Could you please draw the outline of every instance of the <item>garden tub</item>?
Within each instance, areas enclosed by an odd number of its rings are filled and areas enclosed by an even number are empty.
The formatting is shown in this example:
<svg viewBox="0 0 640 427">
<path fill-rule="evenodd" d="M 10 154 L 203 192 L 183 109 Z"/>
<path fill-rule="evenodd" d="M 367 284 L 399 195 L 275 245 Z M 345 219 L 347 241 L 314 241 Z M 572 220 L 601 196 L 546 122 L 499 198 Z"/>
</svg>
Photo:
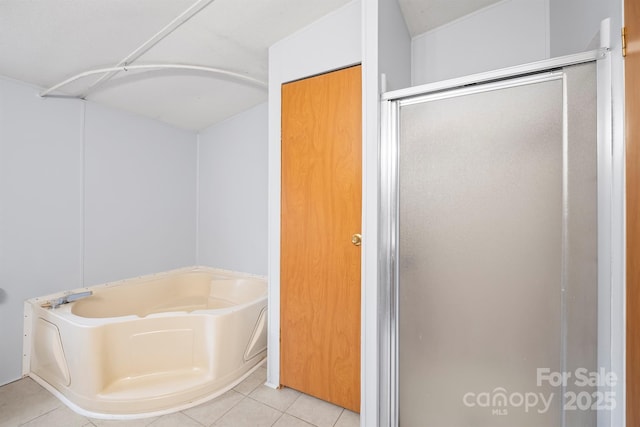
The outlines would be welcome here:
<svg viewBox="0 0 640 427">
<path fill-rule="evenodd" d="M 267 283 L 262 277 L 203 267 L 191 267 L 172 271 L 30 299 L 25 302 L 25 327 L 23 373 L 33 378 L 77 412 L 95 418 L 125 419 L 159 415 L 191 407 L 218 396 L 236 385 L 257 368 L 266 357 L 267 327 Z"/>
</svg>

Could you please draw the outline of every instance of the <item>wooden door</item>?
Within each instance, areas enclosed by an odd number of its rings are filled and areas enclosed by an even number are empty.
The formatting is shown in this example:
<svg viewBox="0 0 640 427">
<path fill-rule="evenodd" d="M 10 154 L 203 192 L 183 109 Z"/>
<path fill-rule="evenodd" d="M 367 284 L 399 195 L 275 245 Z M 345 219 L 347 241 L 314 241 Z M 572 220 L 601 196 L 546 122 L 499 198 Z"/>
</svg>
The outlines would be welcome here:
<svg viewBox="0 0 640 427">
<path fill-rule="evenodd" d="M 627 263 L 627 360 L 626 372 L 627 378 L 627 396 L 626 400 L 627 422 L 627 427 L 635 427 L 640 426 L 640 3 L 636 0 L 625 0 L 625 24 L 627 35 L 625 66 L 626 140 L 626 165 Z"/>
<path fill-rule="evenodd" d="M 358 412 L 360 403 L 360 305 L 361 247 L 352 244 L 352 236 L 361 232 L 361 166 L 362 160 L 361 67 L 357 66 L 286 84 L 282 86 L 281 255 L 281 384 Z"/>
</svg>

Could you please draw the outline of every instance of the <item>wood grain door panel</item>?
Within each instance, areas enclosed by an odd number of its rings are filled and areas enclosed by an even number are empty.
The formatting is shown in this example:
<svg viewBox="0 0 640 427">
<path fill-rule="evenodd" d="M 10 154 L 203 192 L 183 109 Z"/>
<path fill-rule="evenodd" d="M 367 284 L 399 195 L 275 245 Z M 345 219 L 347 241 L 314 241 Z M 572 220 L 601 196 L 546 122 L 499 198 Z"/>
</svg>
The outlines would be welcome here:
<svg viewBox="0 0 640 427">
<path fill-rule="evenodd" d="M 362 129 L 361 112 L 361 67 L 357 66 L 286 84 L 282 88 L 282 156 L 281 233 L 281 384 L 359 412 L 360 390 L 360 248 L 351 244 L 351 236 L 361 230 L 361 161 Z"/>
</svg>

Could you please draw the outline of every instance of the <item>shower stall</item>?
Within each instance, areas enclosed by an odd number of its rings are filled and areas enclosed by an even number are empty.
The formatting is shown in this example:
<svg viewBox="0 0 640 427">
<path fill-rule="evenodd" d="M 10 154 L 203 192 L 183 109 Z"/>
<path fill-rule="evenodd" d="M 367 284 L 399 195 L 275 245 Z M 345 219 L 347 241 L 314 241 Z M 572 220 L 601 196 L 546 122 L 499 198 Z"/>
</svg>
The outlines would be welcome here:
<svg viewBox="0 0 640 427">
<path fill-rule="evenodd" d="M 599 413 L 615 408 L 615 375 L 603 367 L 599 355 L 599 285 L 607 267 L 599 240 L 605 230 L 602 215 L 603 194 L 602 159 L 603 142 L 598 136 L 597 60 L 606 54 L 598 51 L 565 58 L 555 63 L 539 64 L 388 93 L 382 102 L 386 122 L 381 151 L 381 270 L 388 310 L 383 335 L 383 383 L 391 403 L 383 412 L 391 425 L 406 427 L 540 427 L 596 427 Z"/>
</svg>

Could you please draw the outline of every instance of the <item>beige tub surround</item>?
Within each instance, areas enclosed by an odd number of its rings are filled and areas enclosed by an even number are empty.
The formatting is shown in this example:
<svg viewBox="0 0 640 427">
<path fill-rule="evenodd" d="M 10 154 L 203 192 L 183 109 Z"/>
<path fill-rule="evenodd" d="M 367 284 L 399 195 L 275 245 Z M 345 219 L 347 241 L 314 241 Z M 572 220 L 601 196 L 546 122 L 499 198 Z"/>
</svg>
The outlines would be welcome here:
<svg viewBox="0 0 640 427">
<path fill-rule="evenodd" d="M 31 299 L 25 302 L 25 328 L 23 374 L 33 378 L 77 412 L 96 418 L 138 418 L 163 414 L 194 406 L 219 395 L 238 384 L 264 361 L 266 354 L 267 285 L 265 278 L 204 267 L 192 267 Z"/>
</svg>

